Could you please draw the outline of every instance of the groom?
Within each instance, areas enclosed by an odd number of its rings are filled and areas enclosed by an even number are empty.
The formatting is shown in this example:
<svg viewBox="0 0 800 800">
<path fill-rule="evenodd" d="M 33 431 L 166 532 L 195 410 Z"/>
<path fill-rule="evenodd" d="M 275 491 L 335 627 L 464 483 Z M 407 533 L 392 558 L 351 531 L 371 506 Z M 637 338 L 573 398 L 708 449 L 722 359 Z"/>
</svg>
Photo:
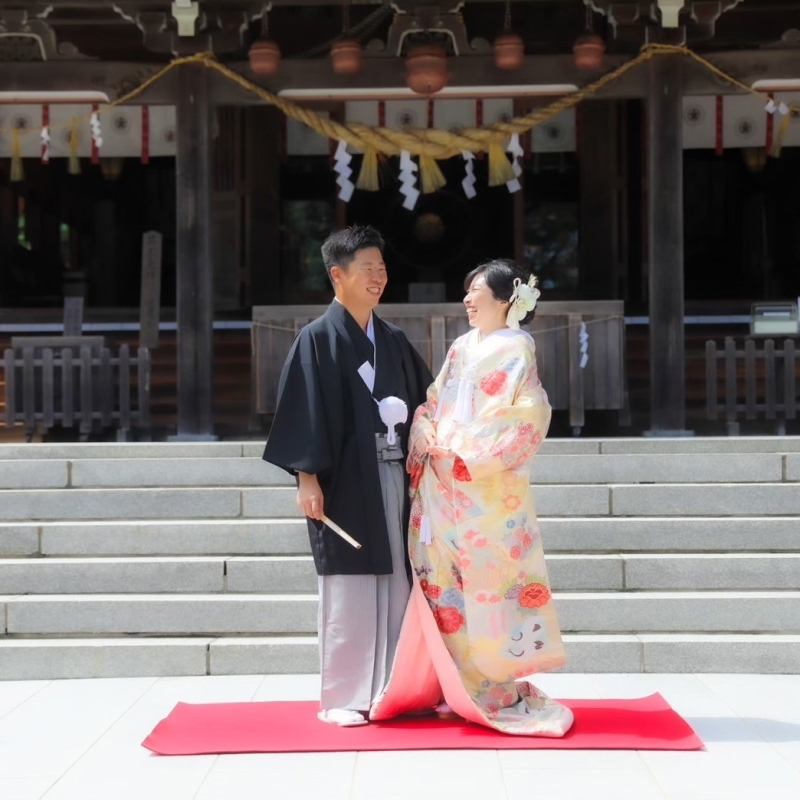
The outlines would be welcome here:
<svg viewBox="0 0 800 800">
<path fill-rule="evenodd" d="M 333 233 L 321 246 L 324 263 L 336 297 L 324 315 L 302 329 L 289 353 L 280 378 L 277 408 L 263 459 L 288 471 L 298 479 L 297 505 L 307 518 L 312 552 L 318 575 L 319 604 L 318 629 L 322 683 L 320 720 L 341 726 L 366 725 L 369 709 L 388 679 L 409 594 L 406 541 L 408 520 L 407 435 L 414 410 L 423 403 L 433 376 L 401 330 L 374 315 L 387 283 L 383 238 L 373 227 L 353 227 Z M 408 408 L 407 422 L 395 426 L 396 443 L 381 416 L 378 403 L 388 397 L 399 398 Z M 323 523 L 326 516 L 363 546 L 357 550 Z"/>
</svg>

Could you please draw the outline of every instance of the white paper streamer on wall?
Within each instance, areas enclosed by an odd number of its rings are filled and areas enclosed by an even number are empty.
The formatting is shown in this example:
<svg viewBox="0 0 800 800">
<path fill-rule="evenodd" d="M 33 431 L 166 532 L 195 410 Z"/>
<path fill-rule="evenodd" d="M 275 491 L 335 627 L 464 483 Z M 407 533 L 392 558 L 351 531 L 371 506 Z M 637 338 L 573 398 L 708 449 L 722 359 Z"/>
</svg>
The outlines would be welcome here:
<svg viewBox="0 0 800 800">
<path fill-rule="evenodd" d="M 99 117 L 99 113 L 95 111 L 91 114 L 90 125 L 92 138 L 96 147 L 100 149 L 103 143 L 100 119 Z"/>
<path fill-rule="evenodd" d="M 514 193 L 518 191 L 522 188 L 519 179 L 522 173 L 522 168 L 518 160 L 524 155 L 524 151 L 521 145 L 519 135 L 514 133 L 509 141 L 507 152 L 512 155 L 512 168 L 516 177 L 506 183 L 510 193 Z"/>
<path fill-rule="evenodd" d="M 579 335 L 581 357 L 580 368 L 583 369 L 587 366 L 589 358 L 588 353 L 588 348 L 589 336 L 586 323 L 582 320 Z"/>
<path fill-rule="evenodd" d="M 462 152 L 462 156 L 465 162 L 465 169 L 466 175 L 462 182 L 462 187 L 467 198 L 471 199 L 475 197 L 477 193 L 475 186 L 477 180 L 474 173 L 474 161 L 475 157 L 474 153 L 466 150 Z"/>
<path fill-rule="evenodd" d="M 400 160 L 400 172 L 399 176 L 401 184 L 400 193 L 406 196 L 402 206 L 408 210 L 413 210 L 416 205 L 420 193 L 416 186 L 416 174 L 418 167 L 411 157 L 409 151 L 402 150 Z"/>
<path fill-rule="evenodd" d="M 42 163 L 46 164 L 49 163 L 50 157 L 50 146 L 51 138 L 49 128 L 50 127 L 46 125 L 42 127 L 40 135 L 42 151 L 41 158 Z"/>
<path fill-rule="evenodd" d="M 353 157 L 347 151 L 347 144 L 342 140 L 340 140 L 336 149 L 334 159 L 335 163 L 334 170 L 338 175 L 336 182 L 340 189 L 338 197 L 346 203 L 350 201 L 355 187 L 354 183 L 350 179 L 353 171 L 349 165 Z"/>
</svg>

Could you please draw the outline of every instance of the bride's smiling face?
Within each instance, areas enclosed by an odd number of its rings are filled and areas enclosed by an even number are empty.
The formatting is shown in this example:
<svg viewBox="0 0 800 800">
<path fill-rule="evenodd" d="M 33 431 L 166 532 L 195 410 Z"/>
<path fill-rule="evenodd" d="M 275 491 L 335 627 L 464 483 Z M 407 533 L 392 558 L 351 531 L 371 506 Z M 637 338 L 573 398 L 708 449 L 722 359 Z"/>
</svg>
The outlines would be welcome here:
<svg viewBox="0 0 800 800">
<path fill-rule="evenodd" d="M 472 280 L 464 300 L 469 323 L 473 327 L 479 328 L 483 333 L 490 333 L 505 326 L 509 303 L 496 299 L 491 289 L 486 283 L 483 274 L 479 274 Z"/>
</svg>

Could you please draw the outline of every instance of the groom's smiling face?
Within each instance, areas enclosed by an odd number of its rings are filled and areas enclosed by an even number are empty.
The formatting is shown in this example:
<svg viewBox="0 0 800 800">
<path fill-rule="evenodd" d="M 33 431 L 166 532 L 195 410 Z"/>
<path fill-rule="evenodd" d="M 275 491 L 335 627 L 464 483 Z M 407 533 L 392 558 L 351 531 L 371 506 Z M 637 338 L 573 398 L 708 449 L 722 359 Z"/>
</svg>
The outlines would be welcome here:
<svg viewBox="0 0 800 800">
<path fill-rule="evenodd" d="M 380 301 L 388 280 L 386 266 L 380 249 L 376 247 L 369 247 L 357 251 L 353 259 L 346 267 L 338 266 L 333 267 L 331 274 L 337 287 L 337 296 L 347 307 L 366 308 L 372 309 L 377 306 Z"/>
</svg>

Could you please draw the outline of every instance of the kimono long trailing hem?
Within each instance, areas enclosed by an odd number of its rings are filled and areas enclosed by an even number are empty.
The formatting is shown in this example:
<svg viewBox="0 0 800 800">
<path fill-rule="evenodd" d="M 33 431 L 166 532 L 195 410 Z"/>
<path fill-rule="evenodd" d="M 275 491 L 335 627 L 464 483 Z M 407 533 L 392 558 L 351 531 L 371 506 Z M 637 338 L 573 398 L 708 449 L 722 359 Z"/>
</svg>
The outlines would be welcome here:
<svg viewBox="0 0 800 800">
<path fill-rule="evenodd" d="M 530 483 L 530 463 L 549 427 L 551 409 L 538 378 L 533 340 L 526 332 L 504 329 L 482 339 L 476 329 L 455 342 L 411 429 L 410 445 L 432 433 L 438 444 L 453 453 L 447 458 L 408 460 L 411 473 L 411 518 L 408 543 L 414 582 L 389 683 L 370 711 L 375 721 L 430 707 L 443 698 L 463 718 L 510 734 L 562 737 L 573 724 L 572 712 L 521 678 L 565 664 L 563 643 L 550 588 Z"/>
</svg>

